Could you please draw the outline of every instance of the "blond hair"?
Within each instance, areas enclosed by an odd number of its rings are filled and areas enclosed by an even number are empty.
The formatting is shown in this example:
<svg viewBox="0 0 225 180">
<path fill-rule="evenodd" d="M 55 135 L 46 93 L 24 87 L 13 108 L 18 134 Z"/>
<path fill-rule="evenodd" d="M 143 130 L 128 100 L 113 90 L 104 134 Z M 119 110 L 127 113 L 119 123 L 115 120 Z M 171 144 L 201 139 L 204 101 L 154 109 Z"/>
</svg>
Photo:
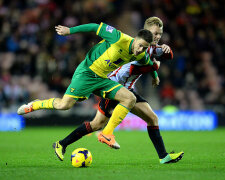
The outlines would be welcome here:
<svg viewBox="0 0 225 180">
<path fill-rule="evenodd" d="M 156 25 L 161 28 L 163 28 L 163 23 L 161 19 L 157 17 L 151 17 L 147 19 L 146 20 L 144 25 L 144 29 L 145 29 L 150 26 Z"/>
</svg>

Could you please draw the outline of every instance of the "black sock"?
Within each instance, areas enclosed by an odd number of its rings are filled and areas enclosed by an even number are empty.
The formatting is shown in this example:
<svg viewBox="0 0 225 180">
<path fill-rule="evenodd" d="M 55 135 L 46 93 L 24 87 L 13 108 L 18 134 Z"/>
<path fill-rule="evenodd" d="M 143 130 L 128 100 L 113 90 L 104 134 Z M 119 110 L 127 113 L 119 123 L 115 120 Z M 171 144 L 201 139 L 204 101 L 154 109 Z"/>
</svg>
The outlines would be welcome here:
<svg viewBox="0 0 225 180">
<path fill-rule="evenodd" d="M 82 124 L 70 134 L 65 138 L 64 139 L 59 141 L 60 144 L 65 148 L 72 143 L 78 140 L 83 137 L 83 136 L 92 132 L 93 132 L 92 128 L 91 127 L 90 122 L 85 122 Z"/>
<path fill-rule="evenodd" d="M 147 126 L 148 133 L 151 140 L 157 152 L 160 159 L 164 158 L 168 153 L 166 151 L 163 140 L 161 134 L 160 136 L 159 126 Z"/>
</svg>

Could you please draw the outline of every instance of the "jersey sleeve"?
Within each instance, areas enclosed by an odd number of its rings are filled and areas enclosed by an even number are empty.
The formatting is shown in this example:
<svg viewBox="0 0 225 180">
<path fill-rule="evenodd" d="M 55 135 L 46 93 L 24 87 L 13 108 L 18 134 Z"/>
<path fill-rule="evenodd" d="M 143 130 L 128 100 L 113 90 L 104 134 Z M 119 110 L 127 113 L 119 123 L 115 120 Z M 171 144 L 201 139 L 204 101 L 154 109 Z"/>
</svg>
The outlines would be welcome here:
<svg viewBox="0 0 225 180">
<path fill-rule="evenodd" d="M 78 33 L 83 32 L 97 32 L 98 26 L 99 28 L 99 24 L 91 23 L 87 24 L 85 24 L 73 27 L 70 28 L 70 34 Z"/>
<path fill-rule="evenodd" d="M 131 64 L 130 69 L 130 75 L 137 75 L 144 74 L 154 71 L 158 70 L 159 68 L 157 64 L 158 63 L 154 63 L 153 66 L 146 65 L 140 66 L 133 64 Z"/>
<path fill-rule="evenodd" d="M 98 29 L 97 30 L 96 35 L 100 36 L 101 37 L 107 41 L 111 44 L 115 43 L 116 42 L 120 39 L 121 34 L 122 33 L 113 27 L 104 23 L 101 23 Z"/>
</svg>

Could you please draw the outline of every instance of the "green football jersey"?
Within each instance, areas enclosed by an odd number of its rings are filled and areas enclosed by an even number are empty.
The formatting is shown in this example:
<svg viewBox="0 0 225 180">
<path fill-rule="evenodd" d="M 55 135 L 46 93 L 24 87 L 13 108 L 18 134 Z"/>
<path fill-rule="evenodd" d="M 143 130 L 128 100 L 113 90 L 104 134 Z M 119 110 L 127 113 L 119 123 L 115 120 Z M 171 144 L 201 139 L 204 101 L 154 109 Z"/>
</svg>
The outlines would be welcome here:
<svg viewBox="0 0 225 180">
<path fill-rule="evenodd" d="M 103 78 L 107 78 L 107 75 L 119 67 L 132 61 L 138 61 L 144 65 L 153 65 L 153 63 L 150 59 L 148 53 L 144 52 L 136 56 L 132 53 L 131 49 L 134 38 L 131 37 L 114 28 L 113 27 L 103 23 L 101 23 L 96 33 L 99 36 L 103 38 L 103 40 L 96 45 L 87 53 L 84 64 L 87 66 L 95 73 L 99 76 Z M 152 72 L 153 77 L 157 77 L 157 73 L 156 70 L 153 74 Z"/>
</svg>

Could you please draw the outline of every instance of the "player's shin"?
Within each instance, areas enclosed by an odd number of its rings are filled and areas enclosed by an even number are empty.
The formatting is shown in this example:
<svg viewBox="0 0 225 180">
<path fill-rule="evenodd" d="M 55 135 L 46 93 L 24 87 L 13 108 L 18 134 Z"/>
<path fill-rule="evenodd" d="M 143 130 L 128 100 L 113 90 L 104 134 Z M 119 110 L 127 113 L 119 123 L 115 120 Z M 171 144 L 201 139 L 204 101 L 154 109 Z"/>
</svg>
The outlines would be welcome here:
<svg viewBox="0 0 225 180">
<path fill-rule="evenodd" d="M 102 133 L 108 135 L 113 134 L 114 129 L 119 125 L 126 116 L 130 110 L 126 107 L 120 104 L 118 104 L 115 108 L 109 121 L 107 125 L 104 129 Z"/>
<path fill-rule="evenodd" d="M 160 159 L 164 158 L 168 153 L 166 151 L 163 140 L 161 134 L 160 136 L 159 126 L 147 126 L 148 133 L 151 140 L 155 148 Z"/>
<path fill-rule="evenodd" d="M 60 144 L 65 148 L 69 145 L 78 140 L 84 136 L 88 134 L 93 132 L 92 128 L 90 124 L 90 122 L 85 122 L 81 125 L 65 138 L 64 139 L 59 141 Z"/>
<path fill-rule="evenodd" d="M 32 103 L 32 106 L 33 110 L 46 109 L 54 109 L 53 103 L 54 103 L 55 98 L 50 98 L 52 99 L 42 100 L 36 101 Z"/>
</svg>

